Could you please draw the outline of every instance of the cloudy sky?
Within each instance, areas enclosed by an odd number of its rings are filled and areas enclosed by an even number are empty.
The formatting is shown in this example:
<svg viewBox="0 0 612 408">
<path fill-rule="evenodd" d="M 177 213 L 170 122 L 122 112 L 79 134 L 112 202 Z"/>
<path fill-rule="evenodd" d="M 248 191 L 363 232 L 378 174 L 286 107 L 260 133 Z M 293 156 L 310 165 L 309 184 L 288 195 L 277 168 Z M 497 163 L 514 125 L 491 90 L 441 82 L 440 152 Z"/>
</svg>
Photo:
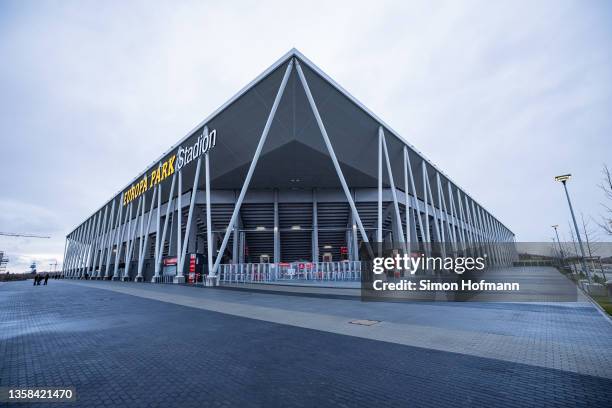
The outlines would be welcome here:
<svg viewBox="0 0 612 408">
<path fill-rule="evenodd" d="M 603 163 L 612 164 L 612 3 L 608 1 L 536 1 L 336 2 L 200 1 L 196 2 L 112 1 L 0 1 L 0 143 L 1 161 L 0 230 L 52 235 L 49 240 L 0 237 L 0 249 L 9 254 L 11 271 L 22 271 L 35 259 L 43 270 L 54 260 L 63 261 L 64 235 L 221 104 L 291 48 L 296 47 L 439 166 L 517 234 L 518 241 L 550 241 L 552 224 L 560 224 L 565 238 L 570 239 L 567 224 L 569 214 L 561 186 L 553 181 L 553 176 L 570 171 L 574 176 L 569 185 L 577 211 L 596 218 L 604 196 L 598 188 Z"/>
</svg>

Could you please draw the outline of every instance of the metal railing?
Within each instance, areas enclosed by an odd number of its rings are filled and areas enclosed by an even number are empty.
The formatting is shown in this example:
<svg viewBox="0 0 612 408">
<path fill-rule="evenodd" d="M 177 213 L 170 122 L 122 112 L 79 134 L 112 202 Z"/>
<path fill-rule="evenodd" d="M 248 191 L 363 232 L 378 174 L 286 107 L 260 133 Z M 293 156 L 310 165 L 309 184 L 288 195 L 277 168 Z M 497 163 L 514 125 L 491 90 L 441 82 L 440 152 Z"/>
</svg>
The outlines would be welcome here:
<svg viewBox="0 0 612 408">
<path fill-rule="evenodd" d="M 234 283 L 262 283 L 284 281 L 296 281 L 300 280 L 311 281 L 359 281 L 361 278 L 361 261 L 341 261 L 339 262 L 315 262 L 271 263 L 254 263 L 232 264 L 223 264 L 219 265 L 219 277 L 221 282 Z"/>
<path fill-rule="evenodd" d="M 154 283 L 157 283 L 170 284 L 174 283 L 174 275 L 159 275 L 161 276 L 154 277 Z"/>
</svg>

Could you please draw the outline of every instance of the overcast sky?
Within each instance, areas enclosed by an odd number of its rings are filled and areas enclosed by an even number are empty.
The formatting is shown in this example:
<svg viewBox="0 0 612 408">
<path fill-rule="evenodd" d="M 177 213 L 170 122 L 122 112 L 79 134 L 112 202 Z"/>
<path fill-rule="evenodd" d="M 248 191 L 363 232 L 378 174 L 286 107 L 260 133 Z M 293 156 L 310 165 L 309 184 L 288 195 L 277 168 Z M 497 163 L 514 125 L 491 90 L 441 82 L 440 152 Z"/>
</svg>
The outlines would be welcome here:
<svg viewBox="0 0 612 408">
<path fill-rule="evenodd" d="M 8 253 L 11 271 L 25 270 L 34 259 L 42 270 L 55 260 L 62 262 L 65 234 L 119 190 L 188 131 L 294 46 L 395 129 L 515 232 L 519 241 L 550 241 L 552 224 L 559 224 L 567 240 L 569 214 L 561 186 L 552 177 L 567 172 L 574 174 L 569 186 L 577 211 L 596 218 L 604 196 L 598 188 L 603 163 L 612 164 L 612 1 L 552 1 L 348 2 L 226 2 L 0 1 L 0 114 L 1 160 L 0 231 L 51 234 L 51 240 L 0 237 L 0 249 Z"/>
</svg>

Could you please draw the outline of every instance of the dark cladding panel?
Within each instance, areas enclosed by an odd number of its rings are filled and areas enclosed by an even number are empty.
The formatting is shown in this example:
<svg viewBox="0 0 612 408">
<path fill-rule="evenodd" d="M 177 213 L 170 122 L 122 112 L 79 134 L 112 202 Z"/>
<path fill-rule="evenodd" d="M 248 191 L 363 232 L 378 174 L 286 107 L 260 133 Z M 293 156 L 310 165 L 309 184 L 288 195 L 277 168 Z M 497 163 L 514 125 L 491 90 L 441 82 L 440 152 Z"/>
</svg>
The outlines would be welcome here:
<svg viewBox="0 0 612 408">
<path fill-rule="evenodd" d="M 301 64 L 305 76 L 339 162 L 359 170 L 366 174 L 376 177 L 377 173 L 377 140 L 378 124 L 368 115 L 304 64 Z M 306 120 L 302 132 L 297 137 L 301 142 L 328 154 L 316 121 L 312 120 Z M 296 106 L 296 113 L 307 113 L 309 118 L 312 114 L 303 89 L 298 87 L 301 98 L 295 98 L 303 104 Z M 354 181 L 347 178 L 348 185 L 360 184 L 358 179 Z"/>
</svg>

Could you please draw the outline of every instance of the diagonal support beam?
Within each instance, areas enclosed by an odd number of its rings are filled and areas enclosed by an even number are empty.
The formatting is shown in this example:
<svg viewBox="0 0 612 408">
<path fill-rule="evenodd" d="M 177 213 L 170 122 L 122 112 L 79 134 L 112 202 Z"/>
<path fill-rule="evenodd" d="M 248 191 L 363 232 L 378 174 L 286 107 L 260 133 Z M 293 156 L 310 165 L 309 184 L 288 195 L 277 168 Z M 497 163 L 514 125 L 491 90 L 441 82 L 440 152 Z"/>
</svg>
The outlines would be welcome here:
<svg viewBox="0 0 612 408">
<path fill-rule="evenodd" d="M 407 227 L 408 225 L 408 213 L 409 215 L 408 207 L 409 209 L 408 200 L 408 180 L 410 180 L 410 184 L 412 196 L 413 206 L 413 211 L 415 211 L 417 220 L 420 230 L 423 243 L 426 241 L 426 232 L 423 225 L 423 221 L 421 216 L 417 198 L 416 186 L 408 151 L 406 147 L 404 147 L 404 168 L 405 190 L 405 199 L 407 221 Z M 418 241 L 417 237 L 415 235 L 415 239 Z M 408 235 L 409 237 L 409 230 Z"/>
<path fill-rule="evenodd" d="M 404 243 L 404 235 L 397 195 L 389 157 L 388 150 L 384 133 L 383 128 L 379 126 L 379 135 L 381 139 L 385 157 L 386 163 L 387 172 L 390 180 L 390 184 L 392 191 L 393 201 L 395 210 L 396 220 L 399 230 L 399 242 L 402 244 L 404 252 L 406 252 L 406 247 Z M 408 208 L 405 209 L 408 211 Z"/>
<path fill-rule="evenodd" d="M 173 195 L 175 186 L 176 178 L 176 173 L 174 173 L 172 178 L 168 201 L 166 205 L 167 206 L 166 211 L 163 229 L 161 237 L 157 251 L 157 257 L 155 261 L 155 278 L 160 276 L 161 263 L 163 255 L 163 251 L 170 215 L 173 202 Z"/>
<path fill-rule="evenodd" d="M 143 204 L 144 194 L 138 201 L 138 205 L 135 214 L 134 222 L 134 226 L 130 233 L 132 219 L 130 217 L 128 229 L 128 247 L 126 251 L 126 257 L 124 274 L 123 279 L 125 280 L 129 279 L 129 272 L 132 258 L 133 254 L 133 250 L 136 244 L 136 231 L 138 227 L 138 223 L 141 217 L 139 213 L 140 213 Z"/>
<path fill-rule="evenodd" d="M 210 165 L 209 154 L 207 153 L 205 157 L 205 186 L 206 208 L 206 233 L 207 253 L 208 273 L 210 274 L 213 268 L 213 259 L 212 236 L 212 222 L 211 209 L 212 205 L 210 195 Z M 207 133 L 209 129 L 205 128 L 205 132 Z"/>
<path fill-rule="evenodd" d="M 119 220 L 120 225 L 117 227 L 121 229 L 120 230 L 117 236 L 117 252 L 115 258 L 114 271 L 113 276 L 113 280 L 117 280 L 120 279 L 118 269 L 124 245 L 125 232 L 128 225 L 128 219 L 131 219 L 132 213 L 132 202 L 130 202 L 125 212 L 126 217 L 122 225 L 121 223 L 121 216 Z M 127 241 L 125 246 L 127 250 Z"/>
<path fill-rule="evenodd" d="M 100 278 L 106 278 L 108 271 L 108 264 L 109 254 L 111 254 L 113 245 L 113 237 L 112 233 L 115 220 L 115 212 L 116 200 L 113 200 L 111 210 L 109 223 L 108 223 L 105 234 L 103 243 L 101 249 L 98 267 Z M 104 273 L 102 273 L 102 266 L 105 259 L 106 261 L 106 265 Z"/>
<path fill-rule="evenodd" d="M 202 157 L 200 156 L 197 161 L 196 169 L 194 179 L 193 188 L 192 188 L 190 204 L 188 214 L 186 228 L 183 245 L 182 246 L 182 251 L 179 256 L 179 269 L 182 271 L 184 267 L 184 264 L 186 253 L 191 226 L 191 222 L 193 215 L 193 211 L 196 199 L 198 185 L 200 173 Z M 205 128 L 205 134 L 207 134 L 207 128 Z"/>
<path fill-rule="evenodd" d="M 150 208 L 146 229 L 144 233 L 144 242 L 141 236 L 141 244 L 140 248 L 137 275 L 137 281 L 141 281 L 145 255 L 146 249 L 148 244 L 149 234 L 154 205 L 156 200 L 155 200 L 157 193 L 158 185 L 156 185 L 152 194 Z M 143 210 L 144 212 L 144 205 Z"/>
<path fill-rule="evenodd" d="M 296 68 L 310 105 L 322 135 L 340 181 L 346 197 L 349 203 L 355 221 L 361 233 L 363 242 L 367 244 L 368 251 L 371 253 L 371 249 L 369 245 L 369 240 L 366 233 L 347 184 L 334 151 L 334 150 L 322 120 L 311 92 L 304 74 L 298 61 L 296 59 Z"/>
<path fill-rule="evenodd" d="M 220 262 L 227 245 L 231 233 L 233 229 L 243 200 L 247 190 L 255 168 L 271 127 L 274 118 L 293 66 L 293 60 L 291 60 L 288 65 L 285 72 L 264 128 L 248 171 L 239 196 L 223 239 L 219 252 L 217 256 L 210 275 L 215 276 L 217 272 Z"/>
</svg>

